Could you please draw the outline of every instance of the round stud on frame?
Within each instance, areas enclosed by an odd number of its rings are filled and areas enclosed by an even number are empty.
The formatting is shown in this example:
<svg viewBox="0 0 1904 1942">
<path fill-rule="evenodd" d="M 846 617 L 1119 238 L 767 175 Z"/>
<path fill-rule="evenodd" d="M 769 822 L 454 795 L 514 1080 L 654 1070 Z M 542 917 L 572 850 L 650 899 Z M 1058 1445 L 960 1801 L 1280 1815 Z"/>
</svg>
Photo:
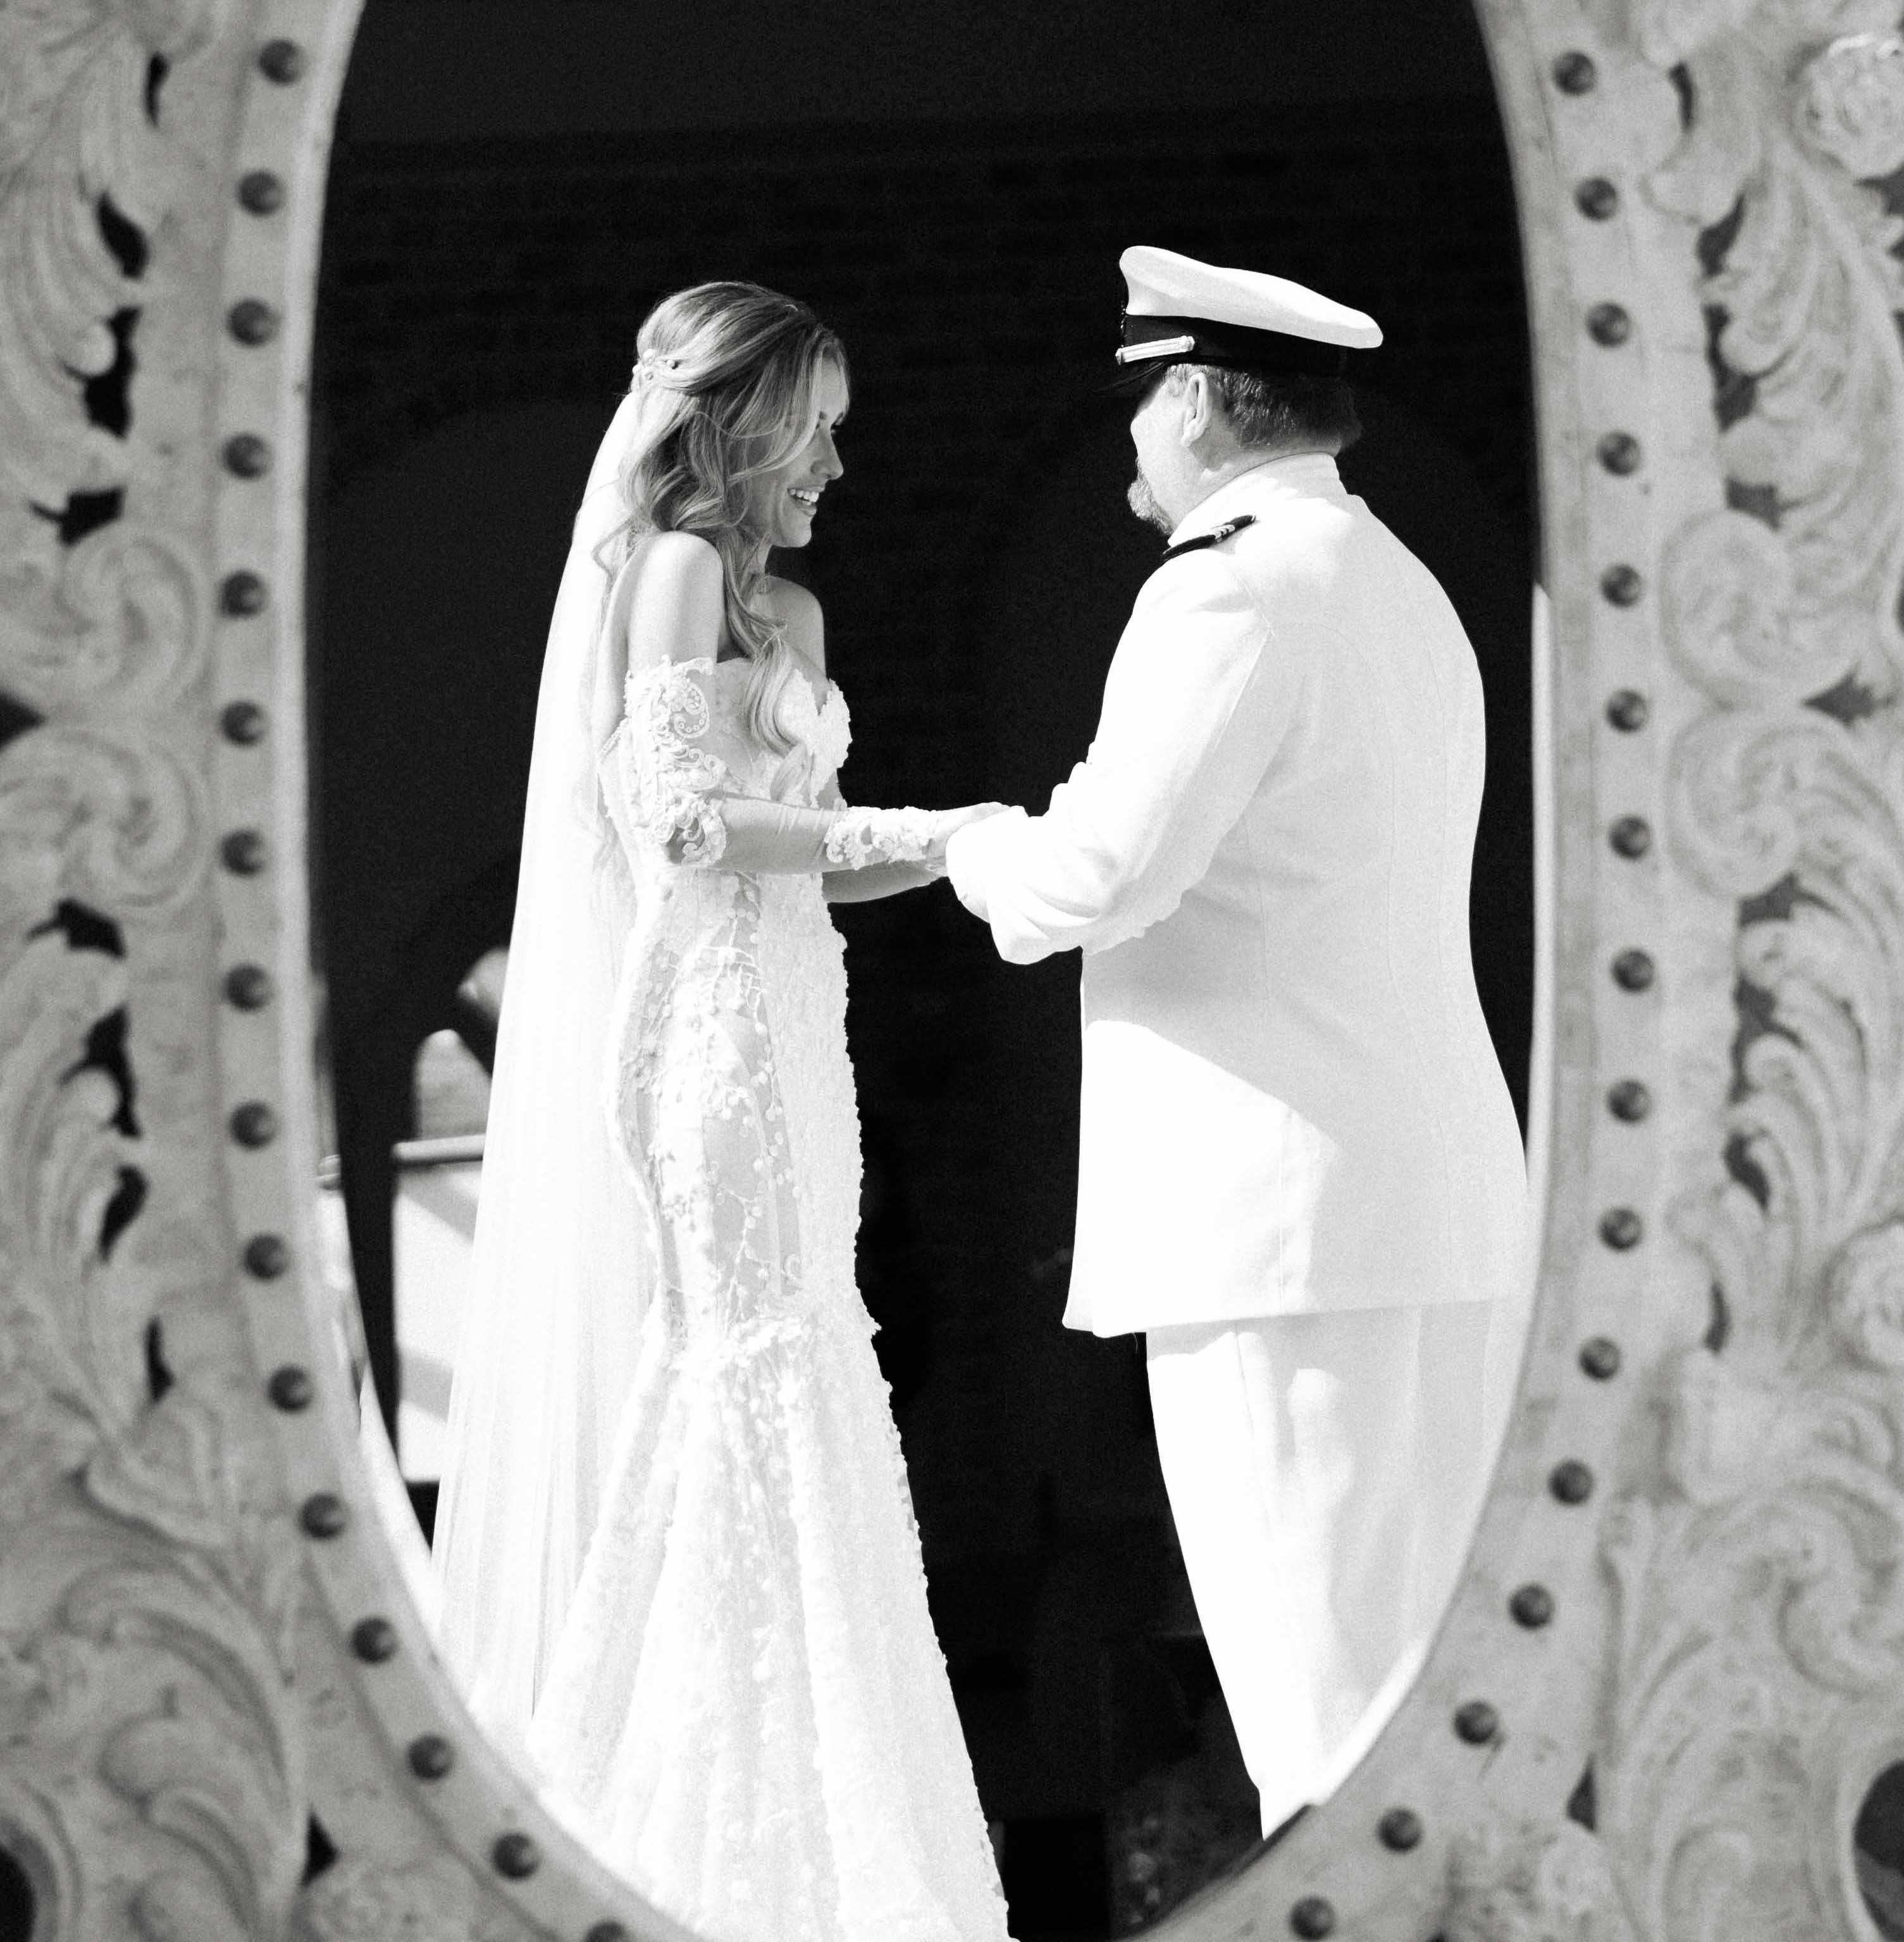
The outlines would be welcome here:
<svg viewBox="0 0 1904 1942">
<path fill-rule="evenodd" d="M 1622 430 L 1606 433 L 1598 442 L 1596 452 L 1602 468 L 1617 476 L 1627 476 L 1636 470 L 1641 461 L 1642 450 L 1638 438 Z"/>
<path fill-rule="evenodd" d="M 1560 55 L 1555 62 L 1553 70 L 1555 83 L 1562 92 L 1577 97 L 1591 91 L 1596 82 L 1596 69 L 1591 57 L 1583 51 L 1571 51 Z"/>
<path fill-rule="evenodd" d="M 1586 1374 L 1596 1380 L 1607 1381 L 1618 1374 L 1622 1361 L 1618 1344 L 1606 1336 L 1596 1336 L 1584 1343 L 1579 1353 L 1580 1366 Z"/>
<path fill-rule="evenodd" d="M 1535 1582 L 1521 1585 L 1513 1594 L 1509 1602 L 1510 1612 L 1515 1622 L 1527 1629 L 1538 1629 L 1548 1625 L 1554 1616 L 1555 1604 L 1551 1593 L 1544 1586 Z"/>
<path fill-rule="evenodd" d="M 259 299 L 245 299 L 234 305 L 227 316 L 227 327 L 234 339 L 248 347 L 256 348 L 268 344 L 277 335 L 281 322 L 277 311 L 270 305 Z"/>
<path fill-rule="evenodd" d="M 241 1146 L 254 1150 L 269 1144 L 278 1132 L 278 1118 L 270 1106 L 265 1102 L 254 1101 L 244 1102 L 234 1110 L 229 1121 L 229 1129 L 234 1141 Z"/>
<path fill-rule="evenodd" d="M 421 1780 L 433 1781 L 442 1778 L 450 1772 L 455 1763 L 455 1751 L 448 1741 L 439 1734 L 425 1734 L 412 1741 L 406 1751 L 406 1761 L 412 1772 Z"/>
<path fill-rule="evenodd" d="M 1453 1720 L 1454 1729 L 1458 1737 L 1470 1745 L 1486 1744 L 1495 1739 L 1499 1730 L 1499 1716 L 1495 1707 L 1484 1700 L 1474 1700 L 1465 1702 L 1456 1710 Z"/>
<path fill-rule="evenodd" d="M 1377 1834 L 1382 1845 L 1393 1852 L 1401 1853 L 1410 1851 L 1419 1844 L 1423 1835 L 1423 1825 L 1419 1815 L 1407 1807 L 1397 1806 L 1385 1812 L 1378 1824 Z"/>
<path fill-rule="evenodd" d="M 288 1245 L 279 1235 L 266 1233 L 253 1236 L 246 1244 L 243 1253 L 243 1263 L 247 1272 L 257 1279 L 274 1280 L 283 1276 L 289 1267 L 290 1254 Z"/>
<path fill-rule="evenodd" d="M 583 1938 L 583 1942 L 633 1942 L 633 1939 L 623 1924 L 612 1920 L 607 1920 L 592 1925 Z"/>
<path fill-rule="evenodd" d="M 317 1539 L 329 1539 L 341 1535 L 349 1523 L 348 1509 L 339 1497 L 330 1492 L 320 1492 L 307 1499 L 299 1511 L 300 1525 L 308 1536 Z"/>
<path fill-rule="evenodd" d="M 264 709 L 256 702 L 240 700 L 229 703 L 221 712 L 220 728 L 228 741 L 242 746 L 254 746 L 263 739 L 268 724 Z"/>
<path fill-rule="evenodd" d="M 1604 1245 L 1618 1251 L 1627 1251 L 1636 1246 L 1643 1236 L 1643 1224 L 1639 1214 L 1631 1208 L 1618 1205 L 1605 1211 L 1599 1224 L 1599 1234 Z"/>
<path fill-rule="evenodd" d="M 268 859 L 268 847 L 262 834 L 256 829 L 245 829 L 229 832 L 221 841 L 220 856 L 225 868 L 232 874 L 242 876 L 256 875 L 263 870 Z"/>
<path fill-rule="evenodd" d="M 274 1406 L 286 1413 L 298 1413 L 308 1407 L 314 1397 L 314 1385 L 308 1371 L 298 1365 L 286 1365 L 274 1371 L 267 1386 L 267 1392 Z"/>
<path fill-rule="evenodd" d="M 498 1872 L 510 1879 L 525 1879 L 539 1868 L 542 1858 L 539 1846 L 530 1835 L 519 1832 L 510 1832 L 498 1837 L 492 1849 L 492 1862 Z"/>
<path fill-rule="evenodd" d="M 1612 975 L 1615 982 L 1623 990 L 1636 993 L 1648 991 L 1655 981 L 1655 967 L 1651 957 L 1642 949 L 1630 948 L 1618 954 L 1612 962 Z"/>
<path fill-rule="evenodd" d="M 1308 1942 L 1318 1942 L 1334 1932 L 1335 1914 L 1332 1904 L 1320 1896 L 1307 1896 L 1297 1901 L 1290 1911 L 1289 1925 L 1293 1934 Z"/>
<path fill-rule="evenodd" d="M 261 478 L 269 471 L 271 461 L 271 447 L 263 438 L 252 433 L 237 433 L 226 440 L 222 451 L 222 461 L 228 471 L 238 478 L 252 481 Z"/>
<path fill-rule="evenodd" d="M 1637 603 L 1644 592 L 1644 580 L 1638 571 L 1629 564 L 1619 563 L 1609 567 L 1602 574 L 1599 584 L 1602 595 L 1609 602 L 1618 607 L 1629 608 Z"/>
<path fill-rule="evenodd" d="M 262 217 L 274 213 L 283 205 L 286 192 L 282 179 L 270 170 L 259 170 L 247 173 L 239 182 L 237 195 L 240 204 L 249 213 Z"/>
<path fill-rule="evenodd" d="M 269 973 L 261 966 L 248 963 L 232 966 L 225 974 L 222 988 L 225 999 L 234 1009 L 244 1012 L 255 1012 L 269 1003 L 274 994 L 274 985 Z"/>
<path fill-rule="evenodd" d="M 1572 1507 L 1585 1502 L 1593 1493 L 1594 1479 L 1590 1468 L 1578 1459 L 1566 1459 L 1557 1465 L 1549 1475 L 1549 1491 L 1560 1503 Z"/>
<path fill-rule="evenodd" d="M 1616 819 L 1609 830 L 1609 841 L 1616 853 L 1629 859 L 1636 859 L 1645 855 L 1651 847 L 1651 831 L 1645 819 L 1630 814 Z"/>
<path fill-rule="evenodd" d="M 370 1664 L 384 1663 L 393 1658 L 399 1650 L 399 1641 L 397 1632 L 389 1620 L 380 1616 L 370 1616 L 360 1620 L 353 1627 L 350 1636 L 353 1651 L 360 1660 Z"/>
<path fill-rule="evenodd" d="M 1575 195 L 1575 204 L 1582 214 L 1591 219 L 1604 220 L 1613 216 L 1618 206 L 1618 192 L 1614 184 L 1603 177 L 1595 176 L 1584 179 L 1577 185 Z"/>
<path fill-rule="evenodd" d="M 1587 313 L 1587 329 L 1596 343 L 1605 348 L 1615 348 L 1626 343 L 1631 333 L 1631 317 L 1622 306 L 1609 302 L 1594 305 Z"/>
<path fill-rule="evenodd" d="M 1628 1123 L 1636 1123 L 1645 1119 L 1651 1108 L 1651 1096 L 1648 1088 L 1640 1080 L 1627 1079 L 1618 1082 L 1610 1088 L 1607 1095 L 1608 1108 L 1615 1118 Z"/>
<path fill-rule="evenodd" d="M 1606 712 L 1608 721 L 1615 728 L 1624 733 L 1633 733 L 1644 727 L 1648 715 L 1648 706 L 1645 697 L 1636 690 L 1625 688 L 1617 691 L 1608 700 Z"/>
<path fill-rule="evenodd" d="M 259 51 L 257 66 L 267 78 L 280 85 L 289 85 L 301 78 L 305 69 L 305 56 L 301 47 L 295 42 L 281 37 L 267 42 Z"/>
<path fill-rule="evenodd" d="M 228 618 L 250 617 L 263 612 L 269 601 L 266 583 L 257 573 L 241 569 L 228 574 L 221 584 L 219 601 L 221 612 Z"/>
</svg>

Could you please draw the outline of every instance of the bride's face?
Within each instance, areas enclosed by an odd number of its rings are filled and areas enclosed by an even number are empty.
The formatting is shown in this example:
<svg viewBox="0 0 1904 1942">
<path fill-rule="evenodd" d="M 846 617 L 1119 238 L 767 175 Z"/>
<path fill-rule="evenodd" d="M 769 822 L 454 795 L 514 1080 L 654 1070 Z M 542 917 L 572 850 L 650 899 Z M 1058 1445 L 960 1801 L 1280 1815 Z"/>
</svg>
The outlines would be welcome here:
<svg viewBox="0 0 1904 1942">
<path fill-rule="evenodd" d="M 769 548 L 804 547 L 810 542 L 823 491 L 843 470 L 834 437 L 845 417 L 849 402 L 846 380 L 837 366 L 828 360 L 822 364 L 813 390 L 816 417 L 807 441 L 785 461 L 749 480 L 749 500 L 755 525 Z"/>
</svg>

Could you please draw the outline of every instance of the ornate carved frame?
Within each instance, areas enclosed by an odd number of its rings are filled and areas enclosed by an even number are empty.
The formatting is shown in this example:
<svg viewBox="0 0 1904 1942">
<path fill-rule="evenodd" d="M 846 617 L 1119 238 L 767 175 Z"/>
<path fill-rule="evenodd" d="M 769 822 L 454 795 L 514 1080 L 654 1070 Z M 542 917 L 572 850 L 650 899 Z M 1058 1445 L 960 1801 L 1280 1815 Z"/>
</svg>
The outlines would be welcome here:
<svg viewBox="0 0 1904 1942">
<path fill-rule="evenodd" d="M 1899 342 L 1904 69 L 1890 0 L 1481 0 L 1517 164 L 1535 323 L 1552 637 L 1541 669 L 1546 881 L 1545 1256 L 1519 1407 L 1466 1578 L 1422 1676 L 1372 1754 L 1327 1806 L 1176 1920 L 1184 1937 L 1875 1937 L 1854 1882 L 1850 1827 L 1872 1776 L 1904 1754 L 1904 366 Z M 376 1515 L 315 1260 L 300 603 L 305 394 L 326 136 L 360 0 L 43 0 L 0 11 L 0 1845 L 32 1884 L 38 1937 L 666 1936 L 675 1932 L 587 1861 L 476 1735 L 436 1665 Z"/>
</svg>

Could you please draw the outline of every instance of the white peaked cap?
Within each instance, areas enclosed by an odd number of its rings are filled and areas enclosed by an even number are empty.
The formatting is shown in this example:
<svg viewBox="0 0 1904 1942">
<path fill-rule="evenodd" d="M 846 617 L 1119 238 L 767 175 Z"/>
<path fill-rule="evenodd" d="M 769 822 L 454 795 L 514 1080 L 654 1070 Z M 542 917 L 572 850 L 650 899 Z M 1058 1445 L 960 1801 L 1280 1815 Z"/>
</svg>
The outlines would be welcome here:
<svg viewBox="0 0 1904 1942">
<path fill-rule="evenodd" d="M 1128 289 L 1125 312 L 1128 320 L 1159 319 L 1214 324 L 1351 350 L 1371 350 L 1382 343 L 1382 331 L 1372 317 L 1286 279 L 1254 271 L 1208 265 L 1170 250 L 1152 246 L 1134 246 L 1123 251 L 1119 264 Z M 1129 331 L 1126 338 L 1151 336 L 1150 331 Z"/>
</svg>

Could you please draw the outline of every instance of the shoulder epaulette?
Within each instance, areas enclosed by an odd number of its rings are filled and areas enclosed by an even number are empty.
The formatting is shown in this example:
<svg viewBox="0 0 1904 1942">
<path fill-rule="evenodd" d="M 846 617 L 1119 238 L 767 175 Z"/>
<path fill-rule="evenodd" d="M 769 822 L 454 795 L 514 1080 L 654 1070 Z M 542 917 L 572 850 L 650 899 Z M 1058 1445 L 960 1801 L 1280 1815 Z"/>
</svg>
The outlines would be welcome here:
<svg viewBox="0 0 1904 1942">
<path fill-rule="evenodd" d="M 1186 553 L 1215 546 L 1256 522 L 1255 515 L 1244 514 L 1205 533 L 1186 540 L 1169 547 L 1162 556 L 1165 562 Z"/>
</svg>

